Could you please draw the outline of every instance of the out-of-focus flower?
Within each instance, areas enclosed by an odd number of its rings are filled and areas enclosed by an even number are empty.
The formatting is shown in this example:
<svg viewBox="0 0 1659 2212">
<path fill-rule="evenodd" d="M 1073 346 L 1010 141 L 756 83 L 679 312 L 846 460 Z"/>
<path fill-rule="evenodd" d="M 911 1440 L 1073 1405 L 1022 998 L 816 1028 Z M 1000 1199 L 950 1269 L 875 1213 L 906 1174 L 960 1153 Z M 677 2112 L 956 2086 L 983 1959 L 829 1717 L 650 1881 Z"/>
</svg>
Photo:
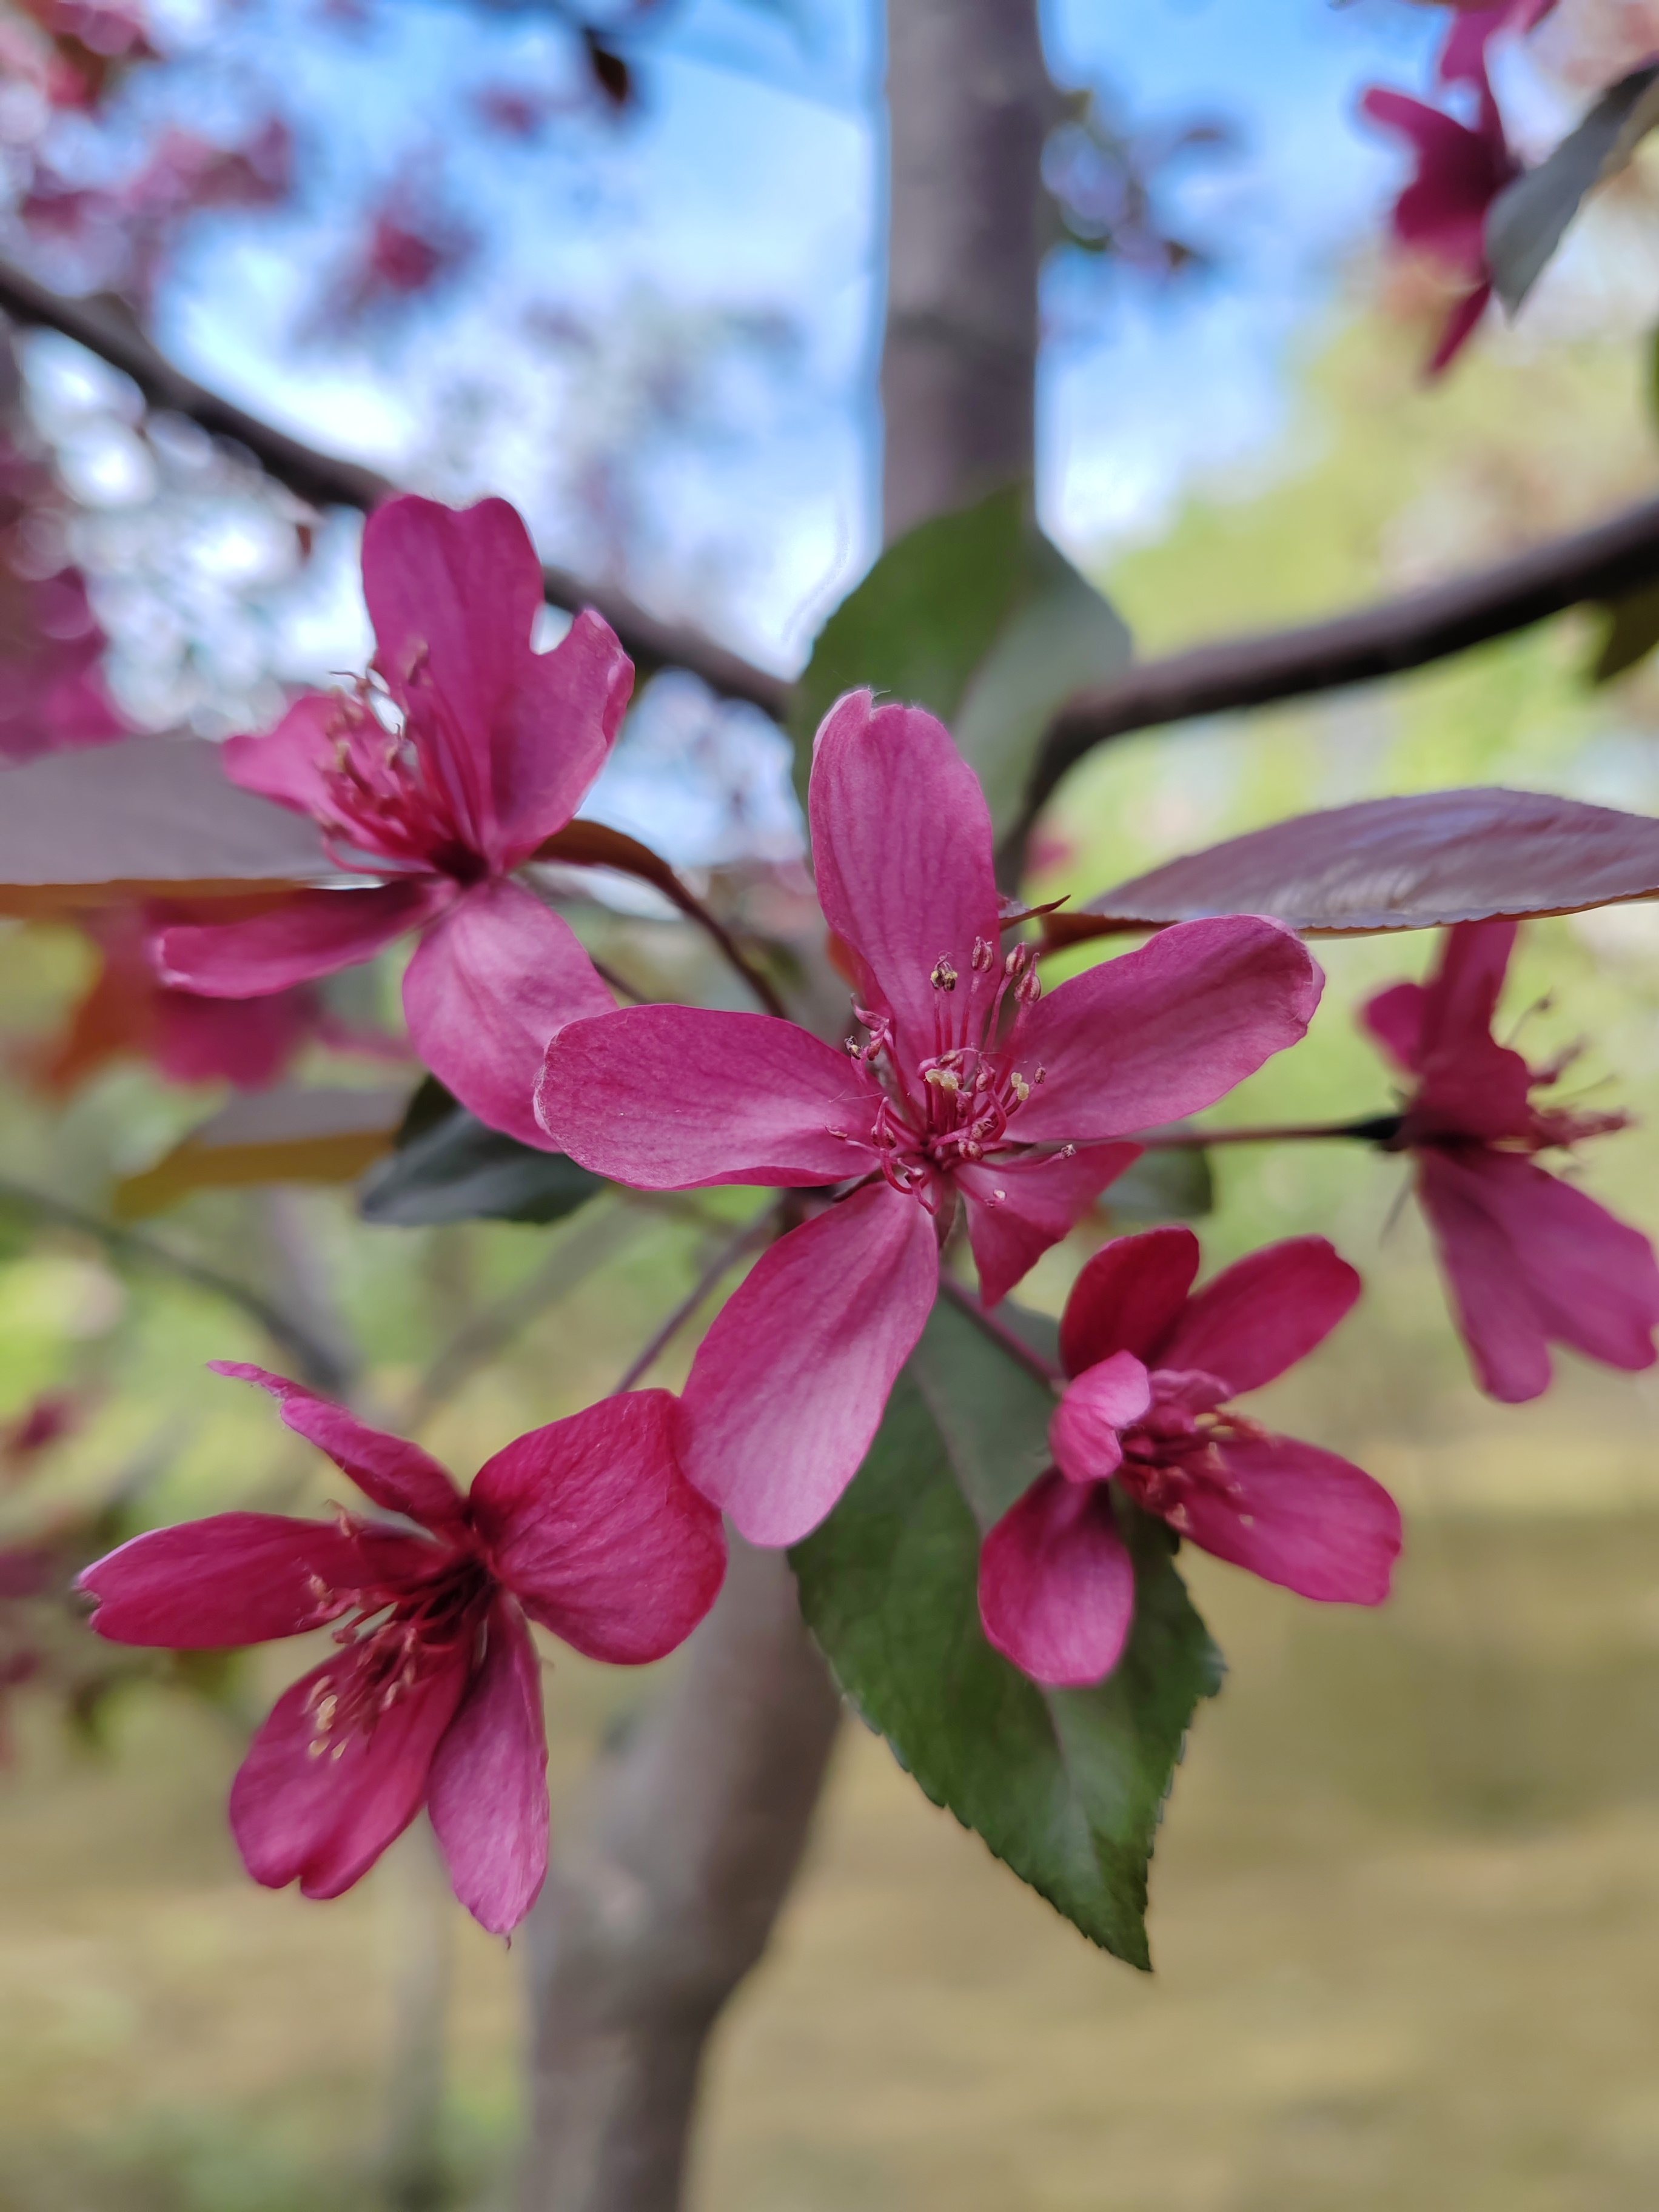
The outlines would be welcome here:
<svg viewBox="0 0 1659 2212">
<path fill-rule="evenodd" d="M 110 698 L 101 662 L 107 641 L 92 610 L 80 569 L 64 562 L 57 514 L 61 501 L 46 464 L 0 430 L 0 760 L 23 761 L 58 749 L 106 743 L 130 734 L 131 726 Z"/>
<path fill-rule="evenodd" d="M 0 1472 L 9 1480 L 18 1480 L 33 1472 L 36 1462 L 78 1429 L 86 1417 L 84 1403 L 66 1391 L 43 1392 L 12 1421 L 0 1427 Z"/>
<path fill-rule="evenodd" d="M 239 1512 L 144 1534 L 82 1571 L 78 1585 L 97 1601 L 92 1627 L 112 1641 L 185 1650 L 229 1648 L 333 1626 L 338 1650 L 285 1692 L 257 1735 L 231 1790 L 230 1822 L 248 1870 L 262 1884 L 331 1898 L 354 1885 L 426 1805 L 460 1900 L 492 1932 L 509 1933 L 540 1890 L 547 1860 L 546 1753 L 538 1664 L 526 1616 L 591 1657 L 629 1666 L 660 1658 L 683 1641 L 713 1604 L 725 1571 L 725 1541 L 718 1516 L 684 1479 L 676 1455 L 677 1402 L 660 1390 L 616 1397 L 520 1438 L 489 1460 L 465 1495 L 431 1456 L 293 1383 L 251 1366 L 221 1363 L 216 1371 L 259 1384 L 278 1399 L 284 1423 L 321 1449 L 396 1524 L 343 1511 L 330 1523 Z"/>
<path fill-rule="evenodd" d="M 1526 35 L 1554 9 L 1558 0 L 1500 0 L 1500 5 L 1467 4 L 1467 0 L 1450 0 L 1457 14 L 1441 56 L 1439 72 L 1443 82 L 1467 82 L 1485 85 L 1488 48 L 1495 39 L 1508 34 Z"/>
<path fill-rule="evenodd" d="M 216 909 L 155 902 L 143 908 L 106 908 L 82 916 L 80 925 L 100 950 L 100 969 L 59 1036 L 30 1052 L 25 1072 L 48 1096 L 67 1097 L 117 1058 L 148 1059 L 167 1080 L 182 1085 L 228 1081 L 241 1090 L 261 1090 L 278 1081 L 299 1054 L 313 1042 L 377 1059 L 407 1059 L 408 1047 L 386 1032 L 351 1025 L 333 1014 L 316 986 L 304 983 L 266 996 L 233 1000 L 203 997 L 158 981 L 147 946 L 159 929 L 211 920 Z"/>
<path fill-rule="evenodd" d="M 1397 92 L 1373 87 L 1362 96 L 1362 110 L 1375 121 L 1406 137 L 1416 153 L 1416 173 L 1395 202 L 1391 222 L 1399 245 L 1438 266 L 1455 288 L 1455 296 L 1425 370 L 1431 377 L 1442 374 L 1472 335 L 1493 293 L 1485 242 L 1486 217 L 1493 202 L 1520 172 L 1481 61 L 1463 72 L 1478 90 L 1479 121 L 1472 127 L 1444 112 Z"/>
<path fill-rule="evenodd" d="M 1364 1024 L 1398 1066 L 1418 1079 L 1393 1146 L 1413 1152 L 1418 1188 L 1481 1389 L 1501 1401 L 1517 1402 L 1541 1395 L 1553 1377 L 1548 1344 L 1562 1344 L 1614 1368 L 1634 1370 L 1653 1365 L 1659 1316 L 1659 1271 L 1650 1241 L 1578 1190 L 1536 1165 L 1534 1154 L 1626 1126 L 1622 1113 L 1588 1114 L 1534 1105 L 1531 1094 L 1558 1081 L 1565 1063 L 1535 1070 L 1490 1032 L 1516 931 L 1512 921 L 1461 924 L 1446 934 L 1439 965 L 1426 984 L 1401 983 L 1372 998 L 1364 1011 Z"/>
<path fill-rule="evenodd" d="M 144 9 L 120 0 L 9 0 L 9 4 L 42 38 L 29 75 L 39 70 L 43 89 L 52 107 L 88 111 L 99 106 L 122 71 L 138 61 L 155 58 Z"/>
<path fill-rule="evenodd" d="M 375 208 L 313 319 L 315 329 L 337 333 L 382 318 L 433 291 L 464 270 L 477 251 L 477 235 L 459 220 L 444 211 L 431 196 L 399 184 Z"/>
<path fill-rule="evenodd" d="M 1375 1605 L 1385 1599 L 1401 1541 L 1400 1514 L 1389 1495 L 1361 1469 L 1325 1449 L 1268 1433 L 1228 1403 L 1281 1375 L 1315 1349 L 1352 1308 L 1361 1279 L 1323 1238 L 1298 1237 L 1253 1254 L 1193 1294 L 1200 1249 L 1190 1230 L 1168 1226 L 1112 1242 L 1093 1256 L 1075 1283 L 1061 1324 L 1061 1358 L 1070 1382 L 1048 1432 L 1054 1462 L 985 1538 L 979 1575 L 981 1619 L 989 1641 L 1034 1679 L 1055 1686 L 1097 1683 L 1115 1668 L 1133 1622 L 1134 1568 L 1117 1522 L 1115 1493 L 1160 1518 L 1200 1547 L 1311 1599 Z"/>
<path fill-rule="evenodd" d="M 633 668 L 605 622 L 585 611 L 551 653 L 537 654 L 530 640 L 543 596 L 540 568 L 524 524 L 507 502 L 490 499 L 459 513 L 417 497 L 392 500 L 369 519 L 363 542 L 363 581 L 378 641 L 374 687 L 301 697 L 272 733 L 228 739 L 223 758 L 233 781 L 317 820 L 347 864 L 382 878 L 369 889 L 301 891 L 250 920 L 161 929 L 154 943 L 162 980 L 183 990 L 224 1000 L 269 995 L 368 958 L 411 929 L 423 933 L 403 982 L 405 1013 L 418 1055 L 460 1100 L 494 1127 L 545 1146 L 532 1101 L 545 1044 L 562 1022 L 611 1011 L 614 1003 L 570 927 L 513 876 L 573 816 L 612 746 L 630 690 Z"/>
<path fill-rule="evenodd" d="M 1026 947 L 1002 954 L 990 817 L 981 788 L 941 723 L 921 709 L 875 704 L 866 690 L 841 700 L 817 732 L 809 800 L 818 898 L 854 975 L 866 1041 L 841 1054 L 804 1029 L 768 1016 L 651 1005 L 570 1024 L 549 1048 L 537 1109 L 551 1141 L 596 1171 L 647 1189 L 719 1185 L 849 1186 L 841 1200 L 772 1246 L 713 1325 L 686 1386 L 688 1473 L 754 1542 L 793 1543 L 828 1512 L 856 1470 L 936 1296 L 939 1246 L 963 1204 L 984 1298 L 994 1304 L 1060 1238 L 1136 1153 L 1123 1138 L 1209 1104 L 1304 1032 L 1321 989 L 1320 972 L 1298 939 L 1271 921 L 1237 917 L 1188 922 L 1042 994 Z"/>
</svg>

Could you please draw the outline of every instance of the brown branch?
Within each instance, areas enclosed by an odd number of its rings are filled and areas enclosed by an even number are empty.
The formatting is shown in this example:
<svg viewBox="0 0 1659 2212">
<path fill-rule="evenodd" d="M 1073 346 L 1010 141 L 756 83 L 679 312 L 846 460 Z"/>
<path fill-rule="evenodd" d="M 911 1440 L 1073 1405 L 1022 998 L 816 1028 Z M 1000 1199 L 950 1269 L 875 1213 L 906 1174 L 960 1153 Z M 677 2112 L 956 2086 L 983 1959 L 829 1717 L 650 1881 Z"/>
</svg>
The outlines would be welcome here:
<svg viewBox="0 0 1659 2212">
<path fill-rule="evenodd" d="M 724 1275 L 757 1245 L 769 1240 L 775 1230 L 787 1201 L 781 1198 L 765 1208 L 719 1249 L 688 1293 L 675 1306 L 629 1365 L 615 1387 L 613 1396 L 631 1391 L 658 1359 L 669 1343 L 712 1293 Z"/>
<path fill-rule="evenodd" d="M 944 1270 L 939 1276 L 939 1292 L 1001 1350 L 1046 1386 L 1053 1388 L 1060 1379 L 1059 1372 L 1037 1350 L 981 1303 L 978 1296 Z"/>
<path fill-rule="evenodd" d="M 1097 744 L 1135 731 L 1224 711 L 1252 708 L 1376 679 L 1431 663 L 1520 629 L 1584 601 L 1613 601 L 1659 579 L 1659 501 L 1650 501 L 1574 534 L 1552 539 L 1486 568 L 1317 623 L 1226 639 L 1133 667 L 1114 684 L 1074 696 L 1052 723 L 1032 772 L 1021 835 L 1066 772 Z"/>
<path fill-rule="evenodd" d="M 130 376 L 151 406 L 185 416 L 211 434 L 242 446 L 270 476 L 311 504 L 373 509 L 400 488 L 373 469 L 309 447 L 185 375 L 156 349 L 120 301 L 106 295 L 76 299 L 59 294 L 15 264 L 0 260 L 0 309 L 21 325 L 56 329 Z M 592 606 L 610 622 L 629 653 L 644 672 L 672 665 L 691 671 L 720 696 L 744 699 L 780 719 L 787 709 L 791 686 L 787 680 L 755 665 L 696 630 L 653 617 L 619 589 L 548 563 L 543 570 L 548 602 L 570 611 Z"/>
</svg>

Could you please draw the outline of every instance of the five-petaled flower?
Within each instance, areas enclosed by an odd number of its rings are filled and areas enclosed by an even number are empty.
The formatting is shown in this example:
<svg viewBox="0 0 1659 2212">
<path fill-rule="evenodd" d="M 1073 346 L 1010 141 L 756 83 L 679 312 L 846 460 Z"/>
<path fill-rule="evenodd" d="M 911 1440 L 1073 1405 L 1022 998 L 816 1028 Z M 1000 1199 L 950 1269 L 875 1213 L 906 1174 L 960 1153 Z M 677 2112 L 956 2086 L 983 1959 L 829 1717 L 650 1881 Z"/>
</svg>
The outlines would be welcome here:
<svg viewBox="0 0 1659 2212">
<path fill-rule="evenodd" d="M 765 1016 L 653 1005 L 571 1024 L 552 1042 L 537 1106 L 551 1140 L 595 1171 L 647 1189 L 732 1184 L 846 1188 L 837 1201 L 772 1246 L 713 1325 L 685 1389 L 687 1473 L 754 1542 L 794 1542 L 828 1513 L 857 1468 L 936 1296 L 939 1247 L 963 1203 L 984 1299 L 994 1304 L 1076 1221 L 1135 1152 L 1124 1138 L 1206 1106 L 1304 1033 L 1321 990 L 1321 972 L 1298 939 L 1273 921 L 1238 916 L 1187 922 L 1043 994 L 1025 947 L 1002 952 L 990 817 L 978 781 L 939 721 L 919 708 L 876 705 L 866 690 L 841 700 L 817 733 L 809 801 L 818 898 L 859 979 L 856 1015 L 865 1036 L 842 1053 L 794 1024 Z"/>
<path fill-rule="evenodd" d="M 1417 1084 L 1392 1146 L 1413 1152 L 1418 1187 L 1481 1389 L 1496 1399 L 1514 1403 L 1539 1396 L 1551 1382 L 1551 1341 L 1617 1368 L 1633 1370 L 1653 1364 L 1659 1317 L 1659 1271 L 1650 1241 L 1578 1190 L 1536 1165 L 1533 1154 L 1625 1126 L 1625 1115 L 1534 1106 L 1530 1094 L 1557 1081 L 1564 1063 L 1536 1070 L 1492 1036 L 1492 1023 L 1516 933 L 1513 921 L 1461 923 L 1446 934 L 1439 965 L 1426 984 L 1401 983 L 1372 998 L 1363 1012 L 1366 1028 Z"/>
<path fill-rule="evenodd" d="M 1192 1294 L 1200 1253 L 1191 1231 L 1171 1226 L 1117 1240 L 1097 1252 L 1080 1274 L 1064 1311 L 1060 1352 L 1070 1382 L 1049 1428 L 1054 1463 L 988 1534 L 981 1553 L 980 1613 L 989 1641 L 1034 1679 L 1059 1686 L 1097 1683 L 1115 1668 L 1133 1623 L 1135 1572 L 1117 1518 L 1118 1497 L 1160 1518 L 1200 1547 L 1312 1599 L 1376 1605 L 1384 1600 L 1401 1542 L 1400 1513 L 1385 1490 L 1355 1465 L 1316 1447 L 1268 1433 L 1227 1401 L 1274 1378 L 1311 1352 L 1347 1312 L 1360 1291 L 1359 1277 L 1322 1237 L 1296 1238 L 1252 1254 Z"/>
<path fill-rule="evenodd" d="M 1486 243 L 1486 222 L 1493 201 L 1520 173 L 1486 75 L 1483 50 L 1474 52 L 1457 74 L 1475 86 L 1479 118 L 1474 126 L 1401 93 L 1375 88 L 1366 92 L 1360 105 L 1367 116 L 1409 140 L 1416 156 L 1416 173 L 1395 202 L 1391 222 L 1400 245 L 1437 264 L 1459 289 L 1425 371 L 1431 378 L 1442 373 L 1471 337 L 1493 293 Z"/>
<path fill-rule="evenodd" d="M 643 1664 L 675 1649 L 712 1605 L 725 1571 L 725 1542 L 718 1516 L 684 1480 L 676 1452 L 677 1403 L 661 1390 L 614 1398 L 520 1437 L 490 1459 L 464 1496 L 439 1463 L 414 1444 L 368 1427 L 339 1407 L 255 1367 L 221 1363 L 216 1371 L 260 1384 L 278 1399 L 286 1424 L 320 1448 L 396 1524 L 342 1511 L 332 1523 L 242 1511 L 144 1534 L 83 1571 L 79 1585 L 98 1601 L 91 1626 L 113 1641 L 179 1649 L 225 1649 L 332 1626 L 338 1650 L 285 1692 L 255 1738 L 230 1794 L 230 1822 L 249 1873 L 269 1887 L 299 1881 L 307 1897 L 332 1898 L 353 1885 L 426 1805 L 459 1899 L 489 1930 L 508 1933 L 534 1902 L 547 1863 L 546 1756 L 538 1663 L 526 1616 L 588 1656 L 617 1664 Z"/>
<path fill-rule="evenodd" d="M 161 931 L 155 952 L 164 981 L 202 995 L 237 998 L 272 993 L 368 958 L 410 928 L 424 932 L 404 981 L 404 1011 L 419 1056 L 463 1103 L 494 1127 L 542 1146 L 530 1103 L 544 1046 L 562 1021 L 609 1012 L 613 1003 L 571 928 L 513 876 L 574 815 L 613 744 L 631 688 L 632 666 L 605 621 L 586 611 L 550 653 L 532 650 L 532 627 L 543 599 L 541 572 L 523 522 L 506 502 L 492 498 L 459 513 L 421 498 L 398 497 L 369 517 L 363 540 L 363 583 L 379 644 L 374 668 L 381 686 L 303 696 L 270 734 L 230 738 L 223 757 L 234 781 L 317 820 L 338 859 L 382 880 L 366 888 L 303 890 L 256 919 Z"/>
</svg>

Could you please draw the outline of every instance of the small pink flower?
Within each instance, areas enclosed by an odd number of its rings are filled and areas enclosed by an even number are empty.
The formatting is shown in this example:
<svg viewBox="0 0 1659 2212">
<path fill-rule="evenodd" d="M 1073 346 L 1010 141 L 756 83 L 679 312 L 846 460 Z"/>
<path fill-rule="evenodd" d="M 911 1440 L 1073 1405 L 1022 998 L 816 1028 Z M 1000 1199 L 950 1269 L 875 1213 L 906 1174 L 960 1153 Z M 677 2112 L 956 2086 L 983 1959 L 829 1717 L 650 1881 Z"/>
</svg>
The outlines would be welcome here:
<svg viewBox="0 0 1659 2212">
<path fill-rule="evenodd" d="M 1416 174 L 1398 197 L 1393 212 L 1393 228 L 1401 246 L 1437 264 L 1462 288 L 1425 369 L 1430 377 L 1442 373 L 1471 337 L 1491 298 L 1493 288 L 1485 242 L 1486 218 L 1493 202 L 1520 172 L 1480 56 L 1457 73 L 1477 87 L 1480 118 L 1475 127 L 1401 93 L 1375 88 L 1365 93 L 1360 104 L 1366 115 L 1408 139 L 1416 155 Z"/>
<path fill-rule="evenodd" d="M 368 1427 L 339 1407 L 253 1366 L 224 1363 L 216 1371 L 259 1384 L 278 1399 L 285 1424 L 325 1451 L 396 1523 L 342 1512 L 330 1523 L 241 1511 L 142 1534 L 83 1571 L 78 1585 L 98 1601 L 91 1626 L 112 1641 L 182 1650 L 228 1649 L 333 1626 L 338 1650 L 285 1692 L 255 1738 L 231 1790 L 230 1824 L 250 1874 L 268 1887 L 298 1881 L 307 1897 L 331 1898 L 352 1887 L 426 1805 L 460 1900 L 491 1932 L 508 1933 L 531 1908 L 546 1872 L 548 1814 L 539 1667 L 526 1616 L 591 1657 L 628 1666 L 659 1659 L 684 1640 L 712 1605 L 725 1571 L 725 1544 L 717 1514 L 684 1481 L 676 1454 L 677 1403 L 660 1390 L 617 1397 L 522 1437 L 490 1459 L 463 1496 L 441 1466 L 415 1445 Z"/>
<path fill-rule="evenodd" d="M 550 653 L 533 652 L 531 632 L 543 599 L 540 568 L 524 524 L 507 502 L 492 498 L 459 513 L 422 498 L 398 497 L 370 516 L 363 544 L 363 580 L 379 645 L 374 669 L 383 687 L 303 696 L 272 733 L 228 739 L 223 754 L 233 781 L 317 820 L 339 857 L 381 882 L 364 890 L 301 891 L 252 921 L 161 930 L 154 950 L 163 981 L 200 995 L 234 999 L 269 994 L 367 959 L 412 928 L 423 933 L 403 981 L 405 1014 L 418 1055 L 459 1100 L 490 1125 L 531 1144 L 545 1145 L 530 1103 L 545 1044 L 562 1022 L 611 1011 L 613 1002 L 568 925 L 514 878 L 515 871 L 574 816 L 612 745 L 631 690 L 632 667 L 606 623 L 589 611 Z"/>
<path fill-rule="evenodd" d="M 716 1321 L 699 1352 L 686 1391 L 688 1474 L 755 1543 L 795 1542 L 830 1510 L 859 1466 L 937 1293 L 939 1246 L 963 1206 L 985 1301 L 994 1304 L 1076 1221 L 1136 1152 L 1123 1138 L 1209 1104 L 1305 1031 L 1322 979 L 1300 940 L 1271 921 L 1236 917 L 1189 921 L 1042 994 L 1026 947 L 1002 953 L 990 817 L 979 782 L 937 719 L 855 692 L 838 702 L 817 733 L 809 805 L 819 902 L 858 982 L 854 1015 L 866 1035 L 839 1053 L 801 1027 L 765 1016 L 653 1005 L 570 1024 L 549 1048 L 537 1109 L 552 1141 L 595 1171 L 640 1188 L 845 1186 L 839 1200 L 770 1248 Z"/>
<path fill-rule="evenodd" d="M 1492 1023 L 1516 933 L 1513 921 L 1462 923 L 1447 933 L 1438 968 L 1426 984 L 1401 983 L 1374 997 L 1364 1010 L 1364 1024 L 1401 1068 L 1419 1079 L 1394 1146 L 1413 1152 L 1418 1186 L 1481 1389 L 1498 1400 L 1516 1403 L 1541 1395 L 1553 1378 L 1548 1343 L 1562 1344 L 1620 1370 L 1641 1370 L 1654 1364 L 1653 1331 L 1659 1327 L 1659 1272 L 1650 1242 L 1585 1194 L 1535 1165 L 1534 1153 L 1624 1127 L 1626 1116 L 1534 1107 L 1530 1094 L 1557 1081 L 1562 1066 L 1535 1070 L 1492 1036 Z"/>
<path fill-rule="evenodd" d="M 1206 1551 L 1312 1599 L 1374 1605 L 1384 1600 L 1401 1542 L 1400 1515 L 1389 1493 L 1355 1465 L 1313 1446 L 1273 1435 L 1227 1407 L 1232 1397 L 1272 1381 L 1312 1351 L 1352 1307 L 1360 1278 L 1321 1237 L 1294 1238 L 1252 1255 L 1192 1295 L 1200 1253 L 1192 1231 L 1170 1226 L 1116 1240 L 1096 1253 L 1076 1282 L 1061 1322 L 1061 1360 L 1072 1380 L 1049 1427 L 1054 1463 L 988 1534 L 981 1551 L 979 1603 L 988 1638 L 1030 1676 L 1056 1686 L 1097 1683 L 1115 1668 L 1133 1625 L 1135 1577 L 1113 1502 L 1119 1492 Z"/>
</svg>

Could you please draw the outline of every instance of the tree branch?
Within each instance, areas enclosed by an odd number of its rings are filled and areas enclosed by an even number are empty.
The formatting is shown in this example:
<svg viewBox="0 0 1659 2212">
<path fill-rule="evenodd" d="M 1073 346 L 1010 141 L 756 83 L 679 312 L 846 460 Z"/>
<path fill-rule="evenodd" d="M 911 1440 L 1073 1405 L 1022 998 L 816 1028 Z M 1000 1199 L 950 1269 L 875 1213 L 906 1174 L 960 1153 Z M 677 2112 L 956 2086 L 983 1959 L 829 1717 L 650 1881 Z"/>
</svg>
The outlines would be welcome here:
<svg viewBox="0 0 1659 2212">
<path fill-rule="evenodd" d="M 58 293 L 13 264 L 0 260 L 0 309 L 21 325 L 53 329 L 72 339 L 130 376 L 151 406 L 185 416 L 211 434 L 241 445 L 270 476 L 311 504 L 372 509 L 401 489 L 372 469 L 309 447 L 185 375 L 156 349 L 120 301 L 106 295 L 76 300 Z M 605 617 L 637 665 L 647 672 L 666 666 L 684 667 L 720 696 L 744 699 L 777 719 L 787 709 L 789 682 L 747 661 L 698 631 L 656 618 L 614 586 L 584 579 L 556 565 L 544 565 L 544 589 L 549 603 L 573 611 L 592 606 Z"/>
<path fill-rule="evenodd" d="M 1134 667 L 1111 685 L 1077 696 L 1063 708 L 1048 732 L 1029 785 L 1023 833 L 1066 771 L 1096 745 L 1132 732 L 1207 714 L 1260 706 L 1403 672 L 1505 635 L 1585 601 L 1613 601 L 1659 579 L 1659 501 L 1650 501 L 1576 533 L 1546 542 L 1487 568 L 1314 624 L 1225 639 Z"/>
</svg>

